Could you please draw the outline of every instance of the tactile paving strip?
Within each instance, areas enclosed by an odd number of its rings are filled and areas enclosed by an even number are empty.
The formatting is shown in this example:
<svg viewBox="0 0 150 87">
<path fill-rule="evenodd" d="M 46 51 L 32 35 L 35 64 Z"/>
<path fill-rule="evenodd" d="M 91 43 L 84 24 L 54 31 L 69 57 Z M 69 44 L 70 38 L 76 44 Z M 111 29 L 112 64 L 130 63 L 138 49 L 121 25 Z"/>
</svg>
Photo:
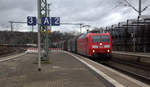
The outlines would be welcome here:
<svg viewBox="0 0 150 87">
<path fill-rule="evenodd" d="M 40 81 L 31 83 L 24 86 L 22 87 L 64 87 L 64 81 L 62 80 L 55 80 L 51 81 Z"/>
</svg>

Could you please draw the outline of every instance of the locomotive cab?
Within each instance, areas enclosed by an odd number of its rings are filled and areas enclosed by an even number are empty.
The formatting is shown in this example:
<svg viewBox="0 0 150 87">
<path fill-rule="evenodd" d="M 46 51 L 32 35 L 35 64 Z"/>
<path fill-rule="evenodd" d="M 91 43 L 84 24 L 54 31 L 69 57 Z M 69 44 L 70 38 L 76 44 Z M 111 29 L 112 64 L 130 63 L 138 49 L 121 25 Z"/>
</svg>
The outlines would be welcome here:
<svg viewBox="0 0 150 87">
<path fill-rule="evenodd" d="M 109 57 L 110 58 L 111 57 L 112 49 L 111 42 L 111 38 L 109 34 L 110 33 L 102 33 L 100 34 L 96 34 L 90 35 L 89 41 L 90 43 L 89 44 L 90 48 L 89 46 L 90 51 L 89 49 L 90 53 L 89 51 L 90 56 L 96 57 L 96 58 L 100 56 Z"/>
</svg>

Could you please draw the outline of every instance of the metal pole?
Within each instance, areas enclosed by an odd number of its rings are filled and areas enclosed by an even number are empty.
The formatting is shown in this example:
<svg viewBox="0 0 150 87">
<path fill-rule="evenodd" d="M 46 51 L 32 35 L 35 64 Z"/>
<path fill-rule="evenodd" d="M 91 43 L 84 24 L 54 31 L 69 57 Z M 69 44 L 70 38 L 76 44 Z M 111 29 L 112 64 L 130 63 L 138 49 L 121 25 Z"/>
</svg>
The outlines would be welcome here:
<svg viewBox="0 0 150 87">
<path fill-rule="evenodd" d="M 138 17 L 138 22 L 137 29 L 139 29 L 139 21 L 141 14 L 141 0 L 139 0 L 139 4 Z M 133 52 L 136 52 L 136 32 L 134 28 L 134 37 L 133 42 L 134 40 L 133 47 Z"/>
<path fill-rule="evenodd" d="M 137 29 L 139 29 L 139 22 L 141 14 L 141 0 L 139 0 L 139 4 L 138 17 L 138 22 Z M 136 52 L 136 30 L 134 28 L 134 47 L 133 51 Z"/>
<path fill-rule="evenodd" d="M 48 6 L 48 17 L 50 17 L 50 5 L 52 4 L 47 4 Z"/>
<path fill-rule="evenodd" d="M 81 30 L 82 24 L 80 24 L 80 33 L 82 33 L 82 28 Z"/>
<path fill-rule="evenodd" d="M 35 36 L 34 35 L 33 30 L 34 26 L 32 25 L 31 37 Z M 31 43 L 34 43 L 34 40 L 32 39 Z"/>
<path fill-rule="evenodd" d="M 41 71 L 41 55 L 40 48 L 41 50 L 40 45 L 40 31 L 41 27 L 39 23 L 38 24 L 38 70 Z M 40 12 L 41 8 L 41 0 L 38 0 L 37 4 L 38 12 L 37 10 L 38 14 L 38 20 L 40 20 L 41 16 L 41 10 Z"/>
<path fill-rule="evenodd" d="M 141 14 L 141 0 L 139 0 L 139 17 Z"/>
<path fill-rule="evenodd" d="M 134 28 L 133 33 L 134 31 L 133 36 L 133 52 L 137 51 L 136 50 L 136 45 L 135 42 L 136 44 L 135 32 L 136 34 L 135 29 L 134 27 L 133 30 Z M 137 26 L 138 26 L 138 25 L 137 24 Z"/>
<path fill-rule="evenodd" d="M 51 16 L 50 13 L 50 7 L 51 3 L 49 4 L 48 5 L 48 17 L 52 18 L 49 16 Z M 50 33 L 52 31 L 52 27 L 50 22 L 49 30 L 50 28 Z M 50 45 L 50 40 L 49 43 Z M 51 19 L 50 18 L 50 20 L 51 20 Z M 49 47 L 49 46 L 48 45 L 48 47 Z"/>
<path fill-rule="evenodd" d="M 48 51 L 48 27 L 46 26 L 41 25 L 41 27 L 45 32 L 40 36 L 44 36 L 40 39 L 43 39 L 41 40 L 44 44 L 43 47 L 44 49 L 42 53 L 43 55 L 42 54 L 42 59 L 40 60 L 47 61 L 48 61 L 48 53 L 47 55 Z M 41 0 L 40 5 L 40 11 L 41 17 L 47 17 L 47 0 Z"/>
<path fill-rule="evenodd" d="M 32 24 L 32 31 L 33 33 L 33 28 L 34 28 Z"/>
<path fill-rule="evenodd" d="M 48 17 L 52 16 L 50 14 L 50 5 L 52 4 L 48 4 Z M 50 26 L 49 27 L 51 32 L 52 28 L 51 30 L 52 27 L 50 22 Z"/>
<path fill-rule="evenodd" d="M 13 32 L 13 22 L 10 22 L 11 28 L 11 32 Z"/>
<path fill-rule="evenodd" d="M 49 61 L 48 54 L 48 26 L 46 26 L 46 36 L 45 43 L 45 47 L 46 53 L 47 61 Z M 48 14 L 47 9 L 47 0 L 45 0 L 45 7 L 46 5 L 45 10 L 45 14 L 47 18 L 47 12 Z"/>
</svg>

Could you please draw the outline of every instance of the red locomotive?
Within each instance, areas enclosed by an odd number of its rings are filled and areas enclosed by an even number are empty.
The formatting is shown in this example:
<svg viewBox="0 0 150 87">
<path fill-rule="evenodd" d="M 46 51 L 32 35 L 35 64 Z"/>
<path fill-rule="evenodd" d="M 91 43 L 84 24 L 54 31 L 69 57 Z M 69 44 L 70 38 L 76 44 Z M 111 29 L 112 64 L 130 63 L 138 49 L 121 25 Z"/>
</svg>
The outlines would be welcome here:
<svg viewBox="0 0 150 87">
<path fill-rule="evenodd" d="M 111 41 L 111 37 L 109 33 L 87 33 L 89 34 L 85 34 L 81 36 L 77 39 L 77 53 L 91 57 L 105 56 L 110 57 L 111 57 L 112 49 Z"/>
<path fill-rule="evenodd" d="M 88 34 L 83 34 L 76 37 L 72 38 L 68 40 L 63 41 L 63 44 L 61 41 L 59 42 L 57 47 L 60 48 L 64 49 L 64 50 L 80 54 L 90 57 L 100 58 L 98 57 L 100 56 L 104 56 L 110 58 L 112 53 L 112 50 L 111 37 L 109 33 L 86 33 Z"/>
</svg>

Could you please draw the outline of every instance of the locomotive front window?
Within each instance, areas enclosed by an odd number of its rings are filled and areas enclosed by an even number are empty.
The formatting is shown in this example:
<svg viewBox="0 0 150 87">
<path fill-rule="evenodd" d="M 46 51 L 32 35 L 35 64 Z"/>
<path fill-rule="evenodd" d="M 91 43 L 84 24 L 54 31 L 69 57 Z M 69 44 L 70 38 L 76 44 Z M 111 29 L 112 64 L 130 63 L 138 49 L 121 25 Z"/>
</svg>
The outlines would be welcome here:
<svg viewBox="0 0 150 87">
<path fill-rule="evenodd" d="M 102 43 L 103 42 L 109 42 L 109 36 L 105 35 L 103 36 L 101 36 Z"/>
<path fill-rule="evenodd" d="M 97 36 L 92 36 L 92 41 L 93 43 L 98 42 L 109 42 L 109 36 L 105 35 L 101 36 L 103 35 L 99 36 L 101 35 L 95 35 Z"/>
</svg>

